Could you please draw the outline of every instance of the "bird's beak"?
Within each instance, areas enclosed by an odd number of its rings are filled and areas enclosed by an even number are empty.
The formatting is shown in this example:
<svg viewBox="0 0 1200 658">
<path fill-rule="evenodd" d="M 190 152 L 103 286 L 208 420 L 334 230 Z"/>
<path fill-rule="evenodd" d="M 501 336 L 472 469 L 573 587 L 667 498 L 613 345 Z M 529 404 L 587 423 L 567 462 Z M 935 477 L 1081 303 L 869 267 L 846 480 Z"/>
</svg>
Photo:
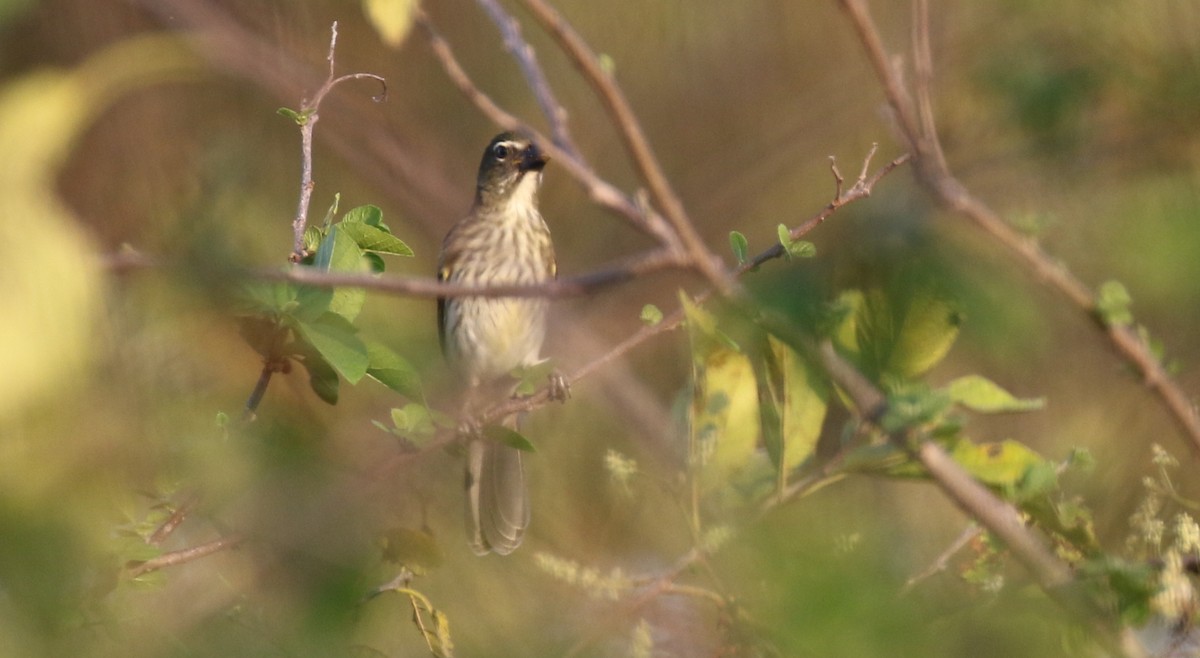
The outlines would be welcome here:
<svg viewBox="0 0 1200 658">
<path fill-rule="evenodd" d="M 549 160 L 549 157 L 542 152 L 535 144 L 531 143 L 524 151 L 519 168 L 521 172 L 534 171 L 541 171 Z"/>
</svg>

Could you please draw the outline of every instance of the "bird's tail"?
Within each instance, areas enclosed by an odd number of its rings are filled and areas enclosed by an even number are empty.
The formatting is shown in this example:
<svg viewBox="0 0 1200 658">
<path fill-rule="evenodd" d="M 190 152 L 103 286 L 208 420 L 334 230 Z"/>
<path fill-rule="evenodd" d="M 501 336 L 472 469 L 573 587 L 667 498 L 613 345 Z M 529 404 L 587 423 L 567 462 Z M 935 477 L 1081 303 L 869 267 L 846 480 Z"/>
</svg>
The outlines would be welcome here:
<svg viewBox="0 0 1200 658">
<path fill-rule="evenodd" d="M 520 545 L 530 520 L 530 504 L 521 451 L 491 440 L 475 439 L 468 446 L 466 481 L 468 540 L 473 551 L 479 556 L 493 552 L 506 556 Z M 503 424 L 515 429 L 517 418 L 514 414 Z"/>
</svg>

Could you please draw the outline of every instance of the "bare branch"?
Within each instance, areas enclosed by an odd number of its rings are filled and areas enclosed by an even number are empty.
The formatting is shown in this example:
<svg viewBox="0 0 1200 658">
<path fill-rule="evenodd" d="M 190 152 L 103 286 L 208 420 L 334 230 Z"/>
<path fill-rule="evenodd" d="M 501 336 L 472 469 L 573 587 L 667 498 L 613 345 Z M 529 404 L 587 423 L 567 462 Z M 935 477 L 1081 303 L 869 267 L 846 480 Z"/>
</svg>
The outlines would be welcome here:
<svg viewBox="0 0 1200 658">
<path fill-rule="evenodd" d="M 241 535 L 232 535 L 196 546 L 167 553 L 145 561 L 131 564 L 127 569 L 125 576 L 130 579 L 164 568 L 194 561 L 222 551 L 236 547 L 245 540 Z"/>
</svg>

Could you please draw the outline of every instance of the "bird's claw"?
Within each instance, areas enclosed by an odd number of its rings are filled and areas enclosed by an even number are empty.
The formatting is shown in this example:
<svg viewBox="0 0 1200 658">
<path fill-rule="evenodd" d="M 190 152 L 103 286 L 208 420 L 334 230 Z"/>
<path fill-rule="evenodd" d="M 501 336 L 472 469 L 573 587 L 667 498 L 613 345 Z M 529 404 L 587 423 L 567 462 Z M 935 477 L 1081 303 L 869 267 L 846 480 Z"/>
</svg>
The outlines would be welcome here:
<svg viewBox="0 0 1200 658">
<path fill-rule="evenodd" d="M 566 402 L 571 396 L 571 392 L 570 383 L 565 375 L 559 371 L 555 370 L 548 375 L 549 383 L 549 399 L 553 401 Z"/>
</svg>

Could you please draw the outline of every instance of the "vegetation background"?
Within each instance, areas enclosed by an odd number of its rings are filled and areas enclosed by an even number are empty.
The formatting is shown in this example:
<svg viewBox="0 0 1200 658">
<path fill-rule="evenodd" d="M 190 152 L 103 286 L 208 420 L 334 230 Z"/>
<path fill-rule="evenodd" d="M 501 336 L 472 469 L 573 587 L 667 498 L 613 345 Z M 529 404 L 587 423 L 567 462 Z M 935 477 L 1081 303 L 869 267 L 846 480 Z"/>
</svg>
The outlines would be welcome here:
<svg viewBox="0 0 1200 658">
<path fill-rule="evenodd" d="M 263 364 L 240 335 L 226 295 L 231 270 L 284 265 L 289 252 L 301 161 L 296 125 L 274 111 L 312 94 L 324 77 L 330 23 L 339 21 L 338 72 L 367 71 L 388 79 L 386 103 L 367 81 L 340 86 L 324 105 L 316 132 L 314 220 L 339 192 L 343 209 L 374 203 L 416 257 L 389 260 L 389 272 L 432 274 L 441 235 L 469 206 L 480 149 L 497 130 L 452 87 L 420 33 L 389 48 L 355 1 L 0 0 L 0 370 L 0 655 L 419 655 L 428 652 L 405 596 L 362 597 L 397 574 L 383 554 L 388 528 L 424 529 L 435 541 L 441 558 L 413 583 L 445 616 L 460 655 L 633 655 L 652 642 L 654 655 L 723 655 L 772 647 L 782 655 L 1058 656 L 1081 640 L 1015 568 L 999 592 L 964 583 L 954 568 L 901 591 L 961 533 L 968 520 L 929 483 L 852 476 L 746 525 L 705 567 L 752 622 L 700 598 L 670 595 L 613 601 L 547 573 L 544 555 L 558 556 L 612 575 L 662 572 L 693 545 L 675 494 L 687 436 L 675 407 L 691 376 L 686 336 L 680 331 L 655 339 L 576 386 L 571 402 L 539 409 L 529 417 L 534 521 L 525 545 L 509 558 L 475 558 L 462 540 L 461 461 L 437 451 L 376 478 L 371 468 L 397 453 L 397 439 L 375 427 L 403 400 L 373 381 L 344 387 L 336 407 L 314 397 L 300 368 L 276 378 L 249 429 L 226 435 L 217 414 L 238 417 Z M 1200 3 L 1157 1 L 936 3 L 932 24 L 936 109 L 947 158 L 964 183 L 1013 223 L 1028 229 L 1090 286 L 1119 279 L 1187 392 L 1200 384 Z M 555 5 L 609 61 L 707 243 L 721 249 L 736 228 L 756 251 L 776 241 L 776 224 L 798 225 L 834 195 L 828 155 L 853 173 L 874 141 L 881 163 L 901 154 L 862 49 L 834 2 L 560 1 Z M 902 167 L 811 235 L 818 258 L 765 266 L 754 285 L 833 296 L 843 288 L 882 285 L 916 269 L 934 273 L 958 297 L 964 322 L 956 346 L 927 378 L 935 384 L 979 372 L 1020 396 L 1047 398 L 1042 412 L 969 418 L 968 434 L 981 442 L 1015 438 L 1047 457 L 1062 459 L 1076 446 L 1091 451 L 1096 468 L 1063 483 L 1093 510 L 1101 542 L 1119 548 L 1142 498 L 1154 442 L 1181 459 L 1181 493 L 1200 497 L 1192 454 L 1170 418 L 1086 318 L 956 217 L 937 210 Z M 671 309 L 688 276 L 661 274 L 558 303 L 546 353 L 570 372 L 637 330 L 644 303 Z M 649 241 L 589 203 L 574 181 L 550 164 L 541 196 L 564 274 L 582 273 L 645 247 Z M 508 110 L 543 126 L 535 101 L 492 23 L 474 2 L 445 0 L 423 6 L 476 82 Z M 639 185 L 618 138 L 588 88 L 545 35 L 526 19 L 525 30 L 569 114 L 574 137 L 599 172 L 626 190 Z M 357 324 L 413 363 L 435 408 L 452 388 L 438 351 L 433 301 L 372 294 Z M 118 577 L 158 506 L 203 491 L 201 503 L 165 548 L 199 545 L 233 528 L 252 537 L 246 544 L 133 582 Z M 883 37 L 896 50 L 908 43 L 908 5 L 876 2 Z M 641 477 L 626 491 L 604 467 L 610 449 L 636 460 Z M 125 272 L 101 262 L 132 247 L 158 264 Z"/>
</svg>

